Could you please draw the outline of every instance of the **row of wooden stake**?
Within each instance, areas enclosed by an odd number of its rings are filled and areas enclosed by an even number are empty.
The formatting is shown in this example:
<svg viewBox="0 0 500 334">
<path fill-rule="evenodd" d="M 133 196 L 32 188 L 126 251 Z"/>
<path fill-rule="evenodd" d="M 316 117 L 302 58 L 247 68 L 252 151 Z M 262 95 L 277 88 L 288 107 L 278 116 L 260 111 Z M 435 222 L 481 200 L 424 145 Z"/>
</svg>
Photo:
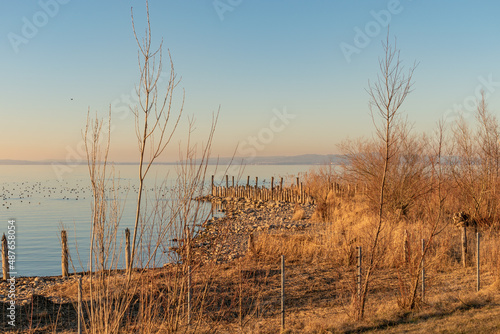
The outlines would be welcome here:
<svg viewBox="0 0 500 334">
<path fill-rule="evenodd" d="M 212 174 L 211 189 L 212 196 L 217 197 L 242 198 L 246 198 L 254 200 L 260 200 L 264 201 L 273 200 L 284 202 L 299 203 L 303 204 L 308 203 L 314 203 L 314 199 L 311 195 L 309 189 L 305 189 L 297 176 L 296 181 L 296 185 L 293 184 L 289 187 L 283 187 L 283 178 L 281 178 L 279 184 L 275 184 L 274 176 L 271 179 L 270 189 L 263 186 L 259 187 L 259 182 L 258 177 L 255 177 L 255 184 L 250 186 L 250 176 L 248 176 L 246 185 L 241 185 L 235 184 L 235 179 L 233 175 L 231 185 L 230 184 L 228 175 L 225 176 L 225 185 L 215 185 L 214 177 Z"/>
</svg>

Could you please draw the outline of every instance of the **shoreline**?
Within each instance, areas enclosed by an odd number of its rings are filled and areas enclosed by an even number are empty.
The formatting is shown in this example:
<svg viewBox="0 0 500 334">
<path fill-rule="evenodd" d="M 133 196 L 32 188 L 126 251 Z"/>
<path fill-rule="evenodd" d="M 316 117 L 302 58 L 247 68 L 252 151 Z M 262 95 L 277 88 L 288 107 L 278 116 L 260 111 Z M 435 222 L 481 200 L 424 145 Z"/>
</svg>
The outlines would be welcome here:
<svg viewBox="0 0 500 334">
<path fill-rule="evenodd" d="M 225 217 L 214 217 L 202 224 L 203 229 L 194 237 L 192 247 L 195 259 L 199 258 L 203 261 L 214 261 L 218 263 L 226 263 L 245 255 L 248 248 L 248 238 L 259 233 L 278 233 L 284 231 L 301 231 L 311 226 L 309 219 L 315 210 L 316 204 L 295 204 L 271 200 L 265 201 L 242 198 L 218 197 L 209 195 L 199 200 L 210 201 L 214 204 L 223 206 Z M 298 220 L 292 219 L 296 209 L 300 207 L 304 212 L 302 219 Z"/>
<path fill-rule="evenodd" d="M 260 233 L 277 233 L 287 231 L 302 231 L 311 226 L 309 219 L 314 211 L 315 204 L 304 204 L 299 207 L 305 211 L 302 220 L 292 220 L 297 204 L 276 201 L 272 200 L 266 201 L 241 198 L 227 198 L 208 195 L 196 200 L 210 202 L 214 205 L 223 207 L 224 216 L 210 218 L 200 226 L 200 231 L 192 238 L 192 254 L 196 262 L 202 262 L 212 261 L 218 264 L 230 262 L 246 254 L 248 247 L 248 240 L 250 235 L 256 235 Z M 47 291 L 58 285 L 72 284 L 80 276 L 85 277 L 85 271 L 75 272 L 71 273 L 64 279 L 62 275 L 32 276 L 16 276 L 16 305 L 23 305 L 34 295 L 41 295 L 56 303 L 72 302 L 70 298 L 63 298 Z M 0 302 L 8 302 L 9 281 L 0 280 Z M 117 274 L 123 273 L 124 269 L 115 269 Z M 169 266 L 166 264 L 154 269 L 161 269 Z"/>
</svg>

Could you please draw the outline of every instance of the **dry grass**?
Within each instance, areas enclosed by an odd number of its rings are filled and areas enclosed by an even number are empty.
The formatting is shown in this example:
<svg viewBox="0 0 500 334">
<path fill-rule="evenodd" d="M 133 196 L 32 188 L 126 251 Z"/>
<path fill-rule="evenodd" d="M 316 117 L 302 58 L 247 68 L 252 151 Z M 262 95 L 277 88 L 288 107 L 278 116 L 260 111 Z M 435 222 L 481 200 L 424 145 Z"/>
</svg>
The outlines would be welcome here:
<svg viewBox="0 0 500 334">
<path fill-rule="evenodd" d="M 314 221 L 309 229 L 300 231 L 261 232 L 255 235 L 254 251 L 228 264 L 207 263 L 193 266 L 192 277 L 193 304 L 192 325 L 187 325 L 187 280 L 185 264 L 173 264 L 165 268 L 150 270 L 133 277 L 132 284 L 137 286 L 125 317 L 122 331 L 129 332 L 147 328 L 147 332 L 168 333 L 180 332 L 191 333 L 276 333 L 280 331 L 280 276 L 279 255 L 286 255 L 286 327 L 288 333 L 423 332 L 493 332 L 499 328 L 493 317 L 500 315 L 500 284 L 498 232 L 494 229 L 482 230 L 482 248 L 481 271 L 482 291 L 475 293 L 474 236 L 469 239 L 469 267 L 461 268 L 460 231 L 452 224 L 444 224 L 433 238 L 425 258 L 426 280 L 426 299 L 422 302 L 419 291 L 416 307 L 410 311 L 405 302 L 420 260 L 422 237 L 429 235 L 432 225 L 424 219 L 390 216 L 382 232 L 377 257 L 377 266 L 369 292 L 364 320 L 356 320 L 353 304 L 356 288 L 356 246 L 366 250 L 371 241 L 375 216 L 361 195 L 347 197 L 333 193 L 330 197 L 328 211 L 331 215 L 328 221 Z M 68 283 L 54 288 L 51 293 L 74 300 L 76 293 L 76 283 Z M 115 288 L 123 285 L 124 275 L 106 276 L 110 280 L 108 296 L 119 292 Z M 89 296 L 88 281 L 84 280 L 84 296 Z M 404 234 L 408 236 L 405 262 Z M 46 328 L 65 329 L 60 325 Z M 297 206 L 296 213 L 302 210 Z"/>
<path fill-rule="evenodd" d="M 131 322 L 124 325 L 123 330 L 129 332 L 137 330 L 139 326 L 147 325 L 151 332 L 226 333 L 276 333 L 280 331 L 279 314 L 280 282 L 279 247 L 283 247 L 287 257 L 286 276 L 286 324 L 288 333 L 325 333 L 386 332 L 391 333 L 408 332 L 436 332 L 451 333 L 459 331 L 464 333 L 491 332 L 499 327 L 495 318 L 500 312 L 500 280 L 485 266 L 482 277 L 484 289 L 475 293 L 475 271 L 473 267 L 464 269 L 456 262 L 441 266 L 430 264 L 427 268 L 427 300 L 418 309 L 411 311 L 401 309 L 398 302 L 399 295 L 399 267 L 388 265 L 375 273 L 365 319 L 361 321 L 355 320 L 351 306 L 351 300 L 355 287 L 355 266 L 335 258 L 333 250 L 318 257 L 320 246 L 314 231 L 304 233 L 284 234 L 260 234 L 258 243 L 261 253 L 256 256 L 251 254 L 228 264 L 207 264 L 193 269 L 193 325 L 189 328 L 185 322 L 186 298 L 177 299 L 182 322 L 175 331 L 165 330 L 165 318 L 151 317 L 146 324 Z M 155 296 L 156 305 L 164 307 L 168 293 L 176 285 L 174 280 L 182 266 L 174 265 L 132 277 L 142 281 L 127 319 L 140 310 L 141 296 Z M 76 294 L 76 282 L 68 282 L 59 289 L 55 288 L 61 296 L 73 298 Z M 88 281 L 84 281 L 84 297 L 88 288 Z M 53 326 L 47 326 L 44 332 L 52 332 Z M 264 241 L 270 241 L 269 248 L 265 248 Z M 123 274 L 119 274 L 116 279 L 124 279 Z M 63 316 L 60 322 L 64 323 L 67 319 Z M 58 332 L 65 328 L 58 326 Z"/>
<path fill-rule="evenodd" d="M 412 277 L 419 276 L 421 272 L 416 272 L 421 255 L 421 239 L 430 235 L 432 225 L 424 220 L 412 219 L 392 219 L 382 232 L 380 246 L 377 256 L 377 269 L 368 300 L 366 318 L 362 321 L 355 321 L 353 316 L 352 299 L 355 293 L 355 277 L 356 247 L 367 249 L 372 237 L 370 233 L 375 222 L 374 215 L 362 199 L 357 197 L 346 200 L 333 199 L 334 207 L 329 208 L 332 215 L 331 221 L 314 223 L 311 229 L 301 232 L 260 233 L 255 240 L 256 258 L 262 263 L 276 263 L 278 255 L 285 255 L 291 276 L 288 280 L 291 291 L 286 293 L 299 295 L 289 308 L 290 316 L 289 329 L 293 332 L 334 332 L 381 331 L 385 328 L 418 328 L 422 331 L 428 330 L 427 322 L 439 324 L 444 332 L 452 332 L 460 327 L 441 319 L 446 318 L 461 324 L 460 315 L 478 314 L 481 309 L 492 314 L 499 313 L 499 254 L 498 233 L 493 230 L 482 231 L 481 241 L 481 277 L 483 289 L 475 294 L 475 236 L 471 232 L 469 239 L 468 269 L 461 266 L 460 231 L 452 224 L 443 224 L 432 240 L 425 258 L 427 298 L 424 303 L 418 295 L 416 309 L 409 311 L 403 302 L 413 282 Z M 253 323 L 251 332 L 271 333 L 280 328 L 276 317 L 271 319 L 258 319 Z M 332 293 L 328 298 L 324 291 L 314 291 L 324 299 L 320 302 L 308 297 L 311 289 L 319 284 Z M 408 235 L 406 260 L 405 258 L 404 234 Z M 495 324 L 486 323 L 483 328 L 497 328 Z"/>
</svg>

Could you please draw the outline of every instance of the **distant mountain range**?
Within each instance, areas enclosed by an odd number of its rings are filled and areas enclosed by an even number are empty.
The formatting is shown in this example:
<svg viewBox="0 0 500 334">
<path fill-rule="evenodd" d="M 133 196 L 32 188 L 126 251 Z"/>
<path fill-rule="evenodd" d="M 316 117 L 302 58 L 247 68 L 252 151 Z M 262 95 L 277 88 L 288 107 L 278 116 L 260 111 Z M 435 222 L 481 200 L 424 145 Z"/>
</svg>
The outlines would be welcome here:
<svg viewBox="0 0 500 334">
<path fill-rule="evenodd" d="M 328 155 L 308 154 L 303 155 L 291 156 L 281 156 L 259 157 L 250 158 L 234 157 L 233 159 L 229 158 L 219 158 L 218 163 L 222 165 L 226 165 L 232 162 L 234 164 L 257 165 L 311 165 L 334 164 L 339 164 L 342 159 L 342 155 Z M 217 159 L 211 158 L 209 164 L 217 164 Z"/>
<path fill-rule="evenodd" d="M 216 164 L 223 165 L 227 165 L 231 163 L 237 165 L 306 165 L 339 164 L 342 159 L 342 155 L 334 155 L 304 154 L 306 155 L 286 156 L 252 157 L 254 158 L 242 157 L 226 157 L 216 158 L 214 157 L 209 159 L 209 164 L 212 165 Z M 64 165 L 68 164 L 77 165 L 86 165 L 87 161 L 76 161 L 67 162 L 63 160 L 43 160 L 37 161 L 0 159 L 0 165 L 50 165 L 54 164 L 59 165 Z M 115 165 L 132 165 L 137 164 L 137 162 L 114 162 Z M 177 162 L 158 162 L 155 164 L 170 165 L 178 164 Z"/>
</svg>

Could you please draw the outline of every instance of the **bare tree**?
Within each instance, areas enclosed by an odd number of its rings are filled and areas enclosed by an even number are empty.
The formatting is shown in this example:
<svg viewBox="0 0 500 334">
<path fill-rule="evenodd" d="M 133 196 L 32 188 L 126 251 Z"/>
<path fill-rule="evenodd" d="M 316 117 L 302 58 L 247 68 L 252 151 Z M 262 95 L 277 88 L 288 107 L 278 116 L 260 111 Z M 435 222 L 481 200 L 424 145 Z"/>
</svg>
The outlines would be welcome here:
<svg viewBox="0 0 500 334">
<path fill-rule="evenodd" d="M 139 184 L 134 231 L 129 270 L 125 276 L 117 274 L 120 267 L 121 253 L 118 240 L 118 229 L 122 211 L 115 177 L 108 164 L 108 154 L 110 146 L 110 118 L 105 132 L 104 121 L 88 117 L 84 134 L 89 172 L 93 195 L 89 280 L 84 282 L 85 312 L 89 315 L 83 325 L 88 333 L 116 333 L 139 329 L 145 333 L 164 332 L 175 332 L 186 322 L 187 314 L 183 307 L 190 275 L 197 275 L 199 268 L 195 261 L 190 261 L 190 240 L 197 232 L 197 224 L 208 220 L 211 212 L 209 207 L 196 199 L 206 192 L 207 183 L 205 178 L 214 134 L 219 113 L 214 114 L 209 131 L 204 143 L 195 143 L 191 137 L 195 127 L 193 118 L 190 119 L 184 147 L 179 147 L 180 162 L 176 171 L 177 178 L 173 180 L 166 177 L 162 183 L 155 182 L 153 196 L 145 190 L 145 179 L 152 165 L 160 156 L 170 142 L 179 123 L 184 103 L 184 93 L 176 114 L 173 101 L 174 89 L 178 83 L 170 55 L 170 75 L 166 83 L 164 94 L 160 94 L 162 82 L 162 49 L 151 50 L 151 29 L 149 21 L 149 10 L 147 6 L 147 22 L 146 37 L 139 41 L 134 24 L 134 32 L 139 48 L 140 82 L 136 89 L 139 99 L 138 105 L 133 108 L 140 156 L 139 175 Z M 197 285 L 203 291 L 191 303 L 198 310 L 195 320 L 191 321 L 191 330 L 196 332 L 196 328 L 203 320 L 206 292 L 216 270 L 204 268 L 202 279 L 197 279 Z M 169 266 L 167 280 L 155 270 L 159 263 L 172 263 L 173 250 L 170 246 L 172 239 L 187 241 L 187 245 L 181 244 L 177 251 L 182 260 L 181 265 Z M 141 269 L 132 275 L 132 266 L 135 259 L 141 259 Z"/>
<path fill-rule="evenodd" d="M 490 222 L 498 219 L 498 187 L 500 167 L 500 127 L 496 118 L 488 109 L 485 99 L 484 92 L 482 92 L 481 98 L 478 102 L 477 109 L 477 120 L 479 124 L 477 132 L 477 141 L 479 148 L 478 153 L 478 157 L 482 167 L 481 170 L 482 189 L 484 192 L 484 207 L 481 208 L 480 217 Z"/>
<path fill-rule="evenodd" d="M 384 49 L 385 57 L 379 60 L 379 66 L 380 72 L 375 82 L 370 82 L 367 91 L 370 97 L 370 110 L 378 139 L 382 144 L 382 155 L 383 167 L 377 172 L 380 182 L 379 187 L 378 216 L 368 256 L 368 262 L 362 289 L 357 310 L 357 318 L 363 317 L 371 276 L 376 266 L 376 257 L 379 240 L 385 218 L 386 193 L 388 172 L 395 156 L 397 156 L 398 146 L 401 141 L 401 134 L 402 128 L 400 114 L 400 108 L 411 90 L 413 73 L 416 67 L 416 63 L 406 72 L 400 58 L 400 54 L 395 41 L 393 47 L 390 43 L 388 31 L 386 42 L 382 44 Z M 382 120 L 379 124 L 376 120 L 377 116 Z"/>
<path fill-rule="evenodd" d="M 129 279 L 133 266 L 138 242 L 137 238 L 141 216 L 141 207 L 144 189 L 144 181 L 153 163 L 162 153 L 170 142 L 179 122 L 182 113 L 184 102 L 184 94 L 177 114 L 175 117 L 172 103 L 175 89 L 179 81 L 176 78 L 172 59 L 169 52 L 170 68 L 170 75 L 164 92 L 160 93 L 160 79 L 163 72 L 162 51 L 162 41 L 157 49 L 152 49 L 152 41 L 148 2 L 146 2 L 147 14 L 147 23 L 145 37 L 141 39 L 137 36 L 132 10 L 132 23 L 134 33 L 139 49 L 140 83 L 136 88 L 139 104 L 131 109 L 135 115 L 136 125 L 136 133 L 138 141 L 140 158 L 139 165 L 139 185 L 131 253 L 131 261 L 129 273 Z"/>
<path fill-rule="evenodd" d="M 483 93 L 477 105 L 476 122 L 477 127 L 473 129 L 464 117 L 459 118 L 453 129 L 453 140 L 455 144 L 453 153 L 454 159 L 452 170 L 453 180 L 460 190 L 458 195 L 460 203 L 465 203 L 466 207 L 459 208 L 470 213 L 473 219 L 490 224 L 496 220 L 500 214 L 500 208 L 497 204 L 500 169 L 500 126 L 497 119 L 488 109 Z"/>
<path fill-rule="evenodd" d="M 437 129 L 434 139 L 431 144 L 430 150 L 426 156 L 429 160 L 432 173 L 430 177 L 432 188 L 431 194 L 434 196 L 428 196 L 424 207 L 428 210 L 427 215 L 429 223 L 429 231 L 425 238 L 426 242 L 424 248 L 416 262 L 413 264 L 408 260 L 406 264 L 410 274 L 408 290 L 403 289 L 400 300 L 400 306 L 405 309 L 414 309 L 417 304 L 417 299 L 421 270 L 424 265 L 424 259 L 430 248 L 436 235 L 438 235 L 447 225 L 444 212 L 446 198 L 448 197 L 444 188 L 445 182 L 445 170 L 443 166 L 443 154 L 445 139 L 445 129 L 444 122 L 440 121 L 437 125 Z"/>
<path fill-rule="evenodd" d="M 106 133 L 103 129 L 104 121 L 97 119 L 91 119 L 88 114 L 86 127 L 83 134 L 86 147 L 87 159 L 92 192 L 92 203 L 91 234 L 88 282 L 89 291 L 84 305 L 84 312 L 88 314 L 88 321 L 82 322 L 87 333 L 115 333 L 119 332 L 125 311 L 131 303 L 131 293 L 116 293 L 116 291 L 125 292 L 126 287 L 118 282 L 112 272 L 119 267 L 120 253 L 117 242 L 118 229 L 122 211 L 119 198 L 113 170 L 109 167 L 108 156 L 110 145 L 110 111 Z M 118 285 L 123 289 L 115 289 Z"/>
</svg>

